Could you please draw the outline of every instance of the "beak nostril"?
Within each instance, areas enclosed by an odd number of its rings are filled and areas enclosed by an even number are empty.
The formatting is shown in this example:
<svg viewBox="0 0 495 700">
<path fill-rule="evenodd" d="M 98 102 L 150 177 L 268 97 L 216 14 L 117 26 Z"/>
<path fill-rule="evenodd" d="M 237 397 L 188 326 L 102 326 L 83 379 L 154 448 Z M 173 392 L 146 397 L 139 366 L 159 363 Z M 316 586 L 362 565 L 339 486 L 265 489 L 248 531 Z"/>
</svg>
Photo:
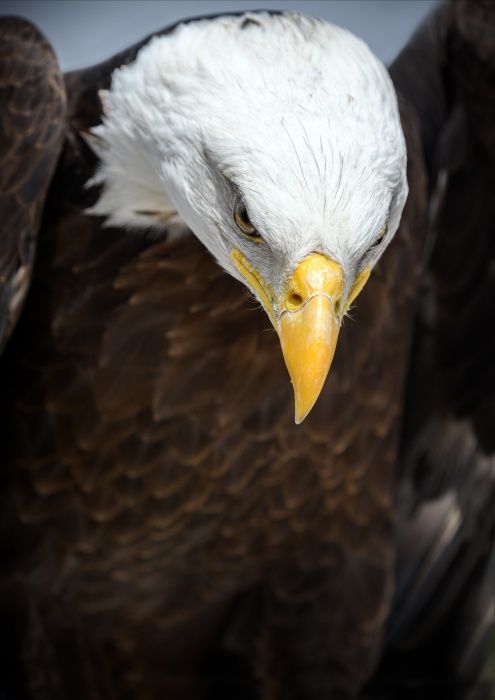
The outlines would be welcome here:
<svg viewBox="0 0 495 700">
<path fill-rule="evenodd" d="M 303 300 L 302 296 L 296 293 L 291 293 L 288 297 L 288 303 L 291 308 L 297 308 L 302 305 L 303 301 Z"/>
</svg>

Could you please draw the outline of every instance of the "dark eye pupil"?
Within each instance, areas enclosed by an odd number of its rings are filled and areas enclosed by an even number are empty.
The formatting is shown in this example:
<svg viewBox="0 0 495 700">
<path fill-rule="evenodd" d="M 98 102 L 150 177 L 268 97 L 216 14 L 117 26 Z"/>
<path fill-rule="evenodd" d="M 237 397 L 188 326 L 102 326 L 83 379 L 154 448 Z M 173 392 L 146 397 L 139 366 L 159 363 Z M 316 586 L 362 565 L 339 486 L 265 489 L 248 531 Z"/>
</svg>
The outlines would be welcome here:
<svg viewBox="0 0 495 700">
<path fill-rule="evenodd" d="M 250 227 L 252 225 L 251 224 L 247 211 L 245 207 L 241 207 L 239 211 L 239 215 L 242 222 L 246 227 Z"/>
</svg>

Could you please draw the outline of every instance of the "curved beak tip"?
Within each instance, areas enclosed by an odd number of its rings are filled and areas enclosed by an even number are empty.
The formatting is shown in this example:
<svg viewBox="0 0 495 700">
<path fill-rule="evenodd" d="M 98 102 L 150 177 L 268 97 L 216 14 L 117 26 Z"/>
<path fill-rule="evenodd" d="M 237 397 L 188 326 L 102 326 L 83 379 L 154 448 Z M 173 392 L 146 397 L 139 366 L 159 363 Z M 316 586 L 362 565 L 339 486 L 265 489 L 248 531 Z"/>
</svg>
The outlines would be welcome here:
<svg viewBox="0 0 495 700">
<path fill-rule="evenodd" d="M 303 407 L 298 401 L 295 397 L 295 406 L 294 421 L 297 426 L 302 423 L 308 415 L 313 407 L 314 403 L 308 407 Z"/>
<path fill-rule="evenodd" d="M 331 360 L 333 357 L 333 352 L 331 352 L 331 357 L 327 358 L 327 361 L 315 366 L 309 368 L 309 376 L 303 377 L 299 377 L 297 383 L 292 382 L 294 393 L 294 416 L 295 424 L 298 425 L 304 421 L 311 411 L 316 403 L 325 383 L 330 368 Z"/>
</svg>

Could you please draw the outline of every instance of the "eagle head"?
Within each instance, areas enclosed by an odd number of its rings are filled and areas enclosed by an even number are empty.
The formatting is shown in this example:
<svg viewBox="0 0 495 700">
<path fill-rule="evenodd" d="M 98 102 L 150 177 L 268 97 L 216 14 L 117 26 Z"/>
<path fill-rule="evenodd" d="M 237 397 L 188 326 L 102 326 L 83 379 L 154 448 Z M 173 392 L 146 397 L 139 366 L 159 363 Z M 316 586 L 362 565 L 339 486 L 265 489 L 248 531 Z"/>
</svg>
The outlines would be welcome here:
<svg viewBox="0 0 495 700">
<path fill-rule="evenodd" d="M 262 304 L 277 333 L 295 393 L 295 423 L 301 423 L 316 402 L 331 365 L 343 317 L 368 280 L 370 273 L 396 232 L 407 195 L 406 152 L 394 88 L 385 68 L 360 39 L 343 29 L 299 14 L 263 12 L 198 20 L 177 26 L 170 34 L 153 38 L 140 52 L 134 62 L 113 72 L 111 89 L 103 95 L 105 118 L 93 131 L 101 164 L 93 181 L 104 185 L 101 197 L 89 213 L 106 216 L 109 225 L 169 227 L 181 220 L 191 229 L 228 273 L 246 285 Z"/>
</svg>

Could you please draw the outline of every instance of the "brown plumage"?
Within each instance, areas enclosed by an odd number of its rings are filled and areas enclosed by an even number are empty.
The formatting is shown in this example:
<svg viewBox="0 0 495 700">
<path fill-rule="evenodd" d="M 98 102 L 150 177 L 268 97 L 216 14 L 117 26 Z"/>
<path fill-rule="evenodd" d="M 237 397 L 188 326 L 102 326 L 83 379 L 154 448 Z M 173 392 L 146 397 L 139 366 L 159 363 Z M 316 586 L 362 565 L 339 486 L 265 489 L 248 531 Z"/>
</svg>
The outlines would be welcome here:
<svg viewBox="0 0 495 700">
<path fill-rule="evenodd" d="M 83 214 L 99 193 L 84 187 L 96 164 L 81 134 L 101 119 L 97 90 L 108 86 L 113 68 L 134 59 L 140 44 L 89 70 L 62 77 L 46 40 L 25 20 L 1 20 L 2 175 L 0 261 L 0 326 L 6 347 L 2 359 L 5 572 L 1 597 L 9 650 L 0 685 L 8 697 L 59 700 L 123 698 L 353 698 L 372 677 L 368 690 L 372 697 L 464 697 L 478 676 L 494 601 L 488 582 L 495 510 L 494 365 L 494 128 L 494 77 L 493 7 L 480 1 L 470 15 L 465 4 L 444 8 L 421 29 L 392 67 L 408 148 L 410 193 L 399 231 L 360 298 L 352 320 L 344 325 L 328 384 L 309 418 L 300 426 L 293 425 L 291 389 L 275 335 L 240 285 L 222 272 L 191 234 L 174 241 L 127 234 Z M 29 294 L 20 320 L 20 309 L 32 276 Z M 31 275 L 36 237 L 37 259 Z"/>
</svg>

